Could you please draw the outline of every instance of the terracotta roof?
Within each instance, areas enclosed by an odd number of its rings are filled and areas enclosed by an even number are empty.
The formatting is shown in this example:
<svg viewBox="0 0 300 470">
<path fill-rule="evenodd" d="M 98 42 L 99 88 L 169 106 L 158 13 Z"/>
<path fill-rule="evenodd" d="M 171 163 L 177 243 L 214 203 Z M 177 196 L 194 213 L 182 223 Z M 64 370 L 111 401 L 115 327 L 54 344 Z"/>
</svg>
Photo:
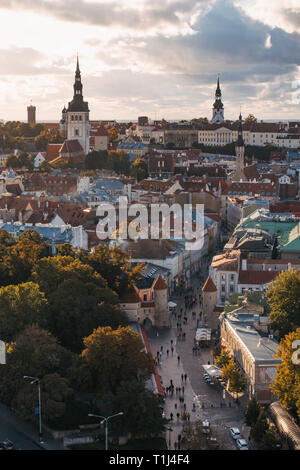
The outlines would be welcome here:
<svg viewBox="0 0 300 470">
<path fill-rule="evenodd" d="M 83 154 L 83 149 L 80 143 L 77 139 L 75 140 L 69 139 L 71 140 L 65 140 L 61 148 L 59 153 L 62 154 L 69 154 L 82 152 Z"/>
<path fill-rule="evenodd" d="M 156 290 L 164 290 L 168 288 L 167 284 L 166 283 L 161 276 L 160 274 L 155 281 L 153 285 L 153 289 Z"/>
<path fill-rule="evenodd" d="M 54 160 L 59 157 L 59 150 L 61 149 L 62 145 L 63 144 L 48 144 L 47 151 L 47 161 L 50 162 Z"/>
<path fill-rule="evenodd" d="M 216 292 L 217 290 L 217 289 L 214 283 L 210 277 L 208 277 L 203 287 L 202 288 L 202 292 Z"/>
<path fill-rule="evenodd" d="M 120 299 L 120 304 L 135 303 L 140 303 L 141 301 L 135 289 L 133 288 L 131 288 L 128 292 L 124 293 Z"/>
<path fill-rule="evenodd" d="M 247 264 L 259 264 L 264 265 L 262 264 L 279 265 L 277 266 L 284 265 L 289 265 L 287 264 L 296 265 L 300 265 L 300 260 L 292 259 L 254 259 L 252 258 L 247 260 Z"/>
<path fill-rule="evenodd" d="M 238 283 L 241 284 L 262 285 L 266 284 L 272 281 L 278 276 L 279 272 L 277 271 L 255 271 L 247 270 L 245 271 L 240 271 L 239 274 L 239 278 Z"/>
<path fill-rule="evenodd" d="M 133 259 L 165 259 L 170 256 L 176 251 L 176 244 L 169 240 L 159 240 L 145 239 L 141 239 L 136 242 L 132 242 L 126 243 L 125 250 L 128 251 Z"/>
</svg>

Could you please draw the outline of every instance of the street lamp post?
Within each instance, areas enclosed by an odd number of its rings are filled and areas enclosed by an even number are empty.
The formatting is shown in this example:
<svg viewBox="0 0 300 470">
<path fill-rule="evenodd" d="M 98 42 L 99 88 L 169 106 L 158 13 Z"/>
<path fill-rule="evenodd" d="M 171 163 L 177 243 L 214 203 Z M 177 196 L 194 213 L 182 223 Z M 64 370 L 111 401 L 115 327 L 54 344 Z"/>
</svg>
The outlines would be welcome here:
<svg viewBox="0 0 300 470">
<path fill-rule="evenodd" d="M 39 413 L 39 437 L 40 443 L 43 443 L 42 423 L 42 418 L 41 399 L 41 394 L 40 383 L 40 379 L 36 377 L 26 376 L 24 376 L 24 379 L 29 379 L 33 380 L 29 383 L 32 384 L 33 384 L 37 383 L 38 387 L 38 395 L 39 409 L 38 407 Z"/>
<path fill-rule="evenodd" d="M 88 416 L 93 417 L 95 417 L 101 419 L 100 425 L 101 423 L 102 425 L 104 421 L 105 423 L 105 450 L 108 450 L 108 422 L 111 418 L 123 415 L 124 413 L 122 412 L 120 412 L 111 416 L 107 417 L 102 416 L 93 414 L 88 414 Z"/>
</svg>

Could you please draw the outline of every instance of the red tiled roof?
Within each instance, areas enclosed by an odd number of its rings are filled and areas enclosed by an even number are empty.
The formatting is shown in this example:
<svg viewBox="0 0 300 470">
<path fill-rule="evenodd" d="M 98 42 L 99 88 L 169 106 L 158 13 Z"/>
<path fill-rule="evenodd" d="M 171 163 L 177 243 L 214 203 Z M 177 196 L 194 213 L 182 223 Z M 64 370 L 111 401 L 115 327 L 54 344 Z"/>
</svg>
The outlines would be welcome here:
<svg viewBox="0 0 300 470">
<path fill-rule="evenodd" d="M 202 288 L 202 292 L 216 292 L 217 290 L 217 289 L 214 283 L 210 277 L 208 277 L 203 287 Z"/>
<path fill-rule="evenodd" d="M 47 161 L 50 162 L 58 158 L 59 156 L 59 150 L 61 149 L 62 145 L 63 144 L 48 144 L 47 151 Z"/>
<path fill-rule="evenodd" d="M 266 284 L 273 281 L 278 275 L 280 273 L 277 271 L 251 271 L 245 270 L 247 271 L 240 271 L 239 274 L 239 278 L 238 283 L 241 284 L 262 285 Z"/>
<path fill-rule="evenodd" d="M 167 284 L 166 283 L 161 276 L 160 274 L 155 281 L 153 285 L 153 289 L 156 290 L 164 290 L 168 288 Z"/>
<path fill-rule="evenodd" d="M 120 299 L 120 304 L 135 303 L 140 303 L 141 301 L 135 289 L 133 287 L 132 289 L 125 293 L 124 293 Z"/>
</svg>

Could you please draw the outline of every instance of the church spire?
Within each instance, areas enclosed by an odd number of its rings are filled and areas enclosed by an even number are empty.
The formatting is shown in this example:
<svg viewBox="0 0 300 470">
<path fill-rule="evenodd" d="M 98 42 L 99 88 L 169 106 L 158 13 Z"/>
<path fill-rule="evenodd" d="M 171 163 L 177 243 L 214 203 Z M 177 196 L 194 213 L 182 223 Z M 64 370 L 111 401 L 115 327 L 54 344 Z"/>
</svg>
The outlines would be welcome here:
<svg viewBox="0 0 300 470">
<path fill-rule="evenodd" d="M 216 94 L 216 98 L 221 98 L 222 94 L 221 93 L 220 84 L 219 75 L 218 78 L 217 85 Z"/>
<path fill-rule="evenodd" d="M 243 133 L 242 117 L 241 112 L 239 118 L 238 136 L 238 137 L 236 145 L 241 147 L 244 146 Z"/>
<path fill-rule="evenodd" d="M 78 100 L 79 101 L 83 101 L 83 97 L 82 92 L 83 88 L 81 80 L 81 74 L 79 64 L 79 59 L 77 54 L 77 63 L 75 75 L 74 92 L 74 99 Z"/>
<path fill-rule="evenodd" d="M 224 120 L 224 107 L 222 101 L 222 95 L 220 87 L 220 79 L 218 75 L 217 86 L 217 88 L 215 94 L 215 101 L 213 107 L 213 114 L 212 123 L 222 123 Z"/>
</svg>

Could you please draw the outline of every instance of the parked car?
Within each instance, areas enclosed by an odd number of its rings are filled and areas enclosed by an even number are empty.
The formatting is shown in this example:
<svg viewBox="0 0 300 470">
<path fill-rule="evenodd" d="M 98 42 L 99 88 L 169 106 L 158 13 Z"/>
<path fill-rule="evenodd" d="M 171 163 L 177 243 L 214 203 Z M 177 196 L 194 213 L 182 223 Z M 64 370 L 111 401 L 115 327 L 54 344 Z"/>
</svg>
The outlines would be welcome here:
<svg viewBox="0 0 300 470">
<path fill-rule="evenodd" d="M 216 438 L 212 437 L 209 437 L 207 440 L 208 445 L 210 448 L 214 448 L 215 449 L 219 448 L 219 443 Z"/>
<path fill-rule="evenodd" d="M 204 434 L 209 434 L 210 432 L 210 422 L 207 420 L 206 420 L 202 422 L 202 428 L 204 429 L 202 429 Z"/>
<path fill-rule="evenodd" d="M 239 450 L 249 450 L 248 448 L 248 444 L 246 440 L 244 439 L 237 439 L 236 441 L 237 447 L 238 445 Z"/>
<path fill-rule="evenodd" d="M 242 437 L 242 436 L 239 429 L 234 427 L 231 427 L 229 430 L 230 433 L 232 438 L 235 440 L 243 438 Z"/>
<path fill-rule="evenodd" d="M 15 448 L 14 443 L 7 439 L 3 440 L 5 441 L 0 441 L 0 449 L 3 450 L 13 450 Z"/>
</svg>

